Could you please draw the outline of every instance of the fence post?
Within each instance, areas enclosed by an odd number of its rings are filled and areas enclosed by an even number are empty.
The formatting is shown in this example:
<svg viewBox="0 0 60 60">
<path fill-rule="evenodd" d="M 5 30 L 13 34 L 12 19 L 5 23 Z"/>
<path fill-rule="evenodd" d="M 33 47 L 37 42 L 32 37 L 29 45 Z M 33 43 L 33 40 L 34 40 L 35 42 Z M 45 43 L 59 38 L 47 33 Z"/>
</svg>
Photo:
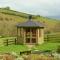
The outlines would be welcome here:
<svg viewBox="0 0 60 60">
<path fill-rule="evenodd" d="M 49 35 L 47 33 L 47 41 L 49 41 Z"/>
<path fill-rule="evenodd" d="M 8 39 L 7 40 L 6 39 L 7 43 L 6 45 L 8 46 Z"/>
<path fill-rule="evenodd" d="M 16 44 L 16 37 L 15 39 L 15 46 Z"/>
</svg>

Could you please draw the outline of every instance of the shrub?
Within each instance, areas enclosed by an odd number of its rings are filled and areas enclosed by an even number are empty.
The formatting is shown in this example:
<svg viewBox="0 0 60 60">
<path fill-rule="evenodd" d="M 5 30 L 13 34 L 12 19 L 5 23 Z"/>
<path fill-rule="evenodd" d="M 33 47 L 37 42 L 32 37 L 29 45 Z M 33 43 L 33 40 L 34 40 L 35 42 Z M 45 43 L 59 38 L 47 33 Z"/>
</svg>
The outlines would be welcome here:
<svg viewBox="0 0 60 60">
<path fill-rule="evenodd" d="M 4 7 L 6 8 L 2 8 L 5 9 L 10 10 L 10 7 Z"/>
<path fill-rule="evenodd" d="M 6 18 L 4 19 L 7 21 L 10 19 Z"/>
<path fill-rule="evenodd" d="M 1 22 L 3 19 L 1 16 L 0 18 Z"/>
</svg>

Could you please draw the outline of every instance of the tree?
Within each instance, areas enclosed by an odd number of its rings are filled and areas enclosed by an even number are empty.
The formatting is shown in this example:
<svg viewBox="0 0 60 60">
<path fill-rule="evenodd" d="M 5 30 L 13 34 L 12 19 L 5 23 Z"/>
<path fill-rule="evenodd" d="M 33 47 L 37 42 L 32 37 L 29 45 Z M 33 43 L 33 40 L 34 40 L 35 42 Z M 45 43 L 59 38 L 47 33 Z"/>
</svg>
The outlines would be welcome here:
<svg viewBox="0 0 60 60">
<path fill-rule="evenodd" d="M 4 9 L 10 10 L 10 7 L 5 7 Z"/>
</svg>

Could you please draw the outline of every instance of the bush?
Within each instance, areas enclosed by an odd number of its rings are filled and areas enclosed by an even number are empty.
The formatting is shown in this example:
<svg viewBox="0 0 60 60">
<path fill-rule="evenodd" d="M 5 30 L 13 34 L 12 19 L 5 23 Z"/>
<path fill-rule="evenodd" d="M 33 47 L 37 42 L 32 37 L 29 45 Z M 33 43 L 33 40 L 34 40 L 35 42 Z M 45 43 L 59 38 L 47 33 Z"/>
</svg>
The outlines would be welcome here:
<svg viewBox="0 0 60 60">
<path fill-rule="evenodd" d="M 10 7 L 5 7 L 4 9 L 10 10 Z"/>
</svg>

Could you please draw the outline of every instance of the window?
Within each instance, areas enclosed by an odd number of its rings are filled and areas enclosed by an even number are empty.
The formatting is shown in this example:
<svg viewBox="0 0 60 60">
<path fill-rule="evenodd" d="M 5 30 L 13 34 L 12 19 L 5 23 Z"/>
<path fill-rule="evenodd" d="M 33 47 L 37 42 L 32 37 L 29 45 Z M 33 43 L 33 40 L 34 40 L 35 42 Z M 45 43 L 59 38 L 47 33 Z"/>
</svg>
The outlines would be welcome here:
<svg viewBox="0 0 60 60">
<path fill-rule="evenodd" d="M 26 35 L 30 35 L 30 28 L 29 28 L 27 29 L 26 30 Z"/>
<path fill-rule="evenodd" d="M 26 34 L 25 38 L 26 36 L 26 43 L 36 43 L 36 28 L 27 28 L 26 30 L 25 28 Z"/>
<path fill-rule="evenodd" d="M 26 43 L 30 43 L 30 38 L 26 38 Z"/>
<path fill-rule="evenodd" d="M 36 29 L 32 29 L 31 28 L 32 34 L 36 34 Z"/>
<path fill-rule="evenodd" d="M 26 33 L 30 32 L 30 29 L 26 29 Z"/>
<path fill-rule="evenodd" d="M 36 43 L 36 38 L 32 38 L 32 43 Z"/>
</svg>

